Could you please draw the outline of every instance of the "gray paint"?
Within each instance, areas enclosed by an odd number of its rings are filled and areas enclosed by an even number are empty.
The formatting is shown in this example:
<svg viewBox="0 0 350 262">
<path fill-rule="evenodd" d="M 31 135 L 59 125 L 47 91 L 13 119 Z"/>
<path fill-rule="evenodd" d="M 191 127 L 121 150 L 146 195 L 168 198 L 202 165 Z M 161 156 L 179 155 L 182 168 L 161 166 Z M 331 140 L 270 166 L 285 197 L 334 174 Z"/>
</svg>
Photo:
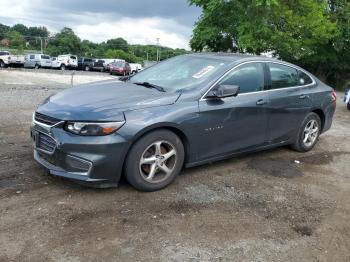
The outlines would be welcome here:
<svg viewBox="0 0 350 262">
<path fill-rule="evenodd" d="M 225 158 L 244 152 L 255 151 L 292 143 L 295 139 L 297 131 L 303 120 L 308 113 L 318 109 L 325 117 L 323 132 L 330 128 L 336 104 L 331 101 L 332 89 L 310 74 L 315 81 L 310 86 L 268 90 L 244 94 L 219 100 L 206 99 L 204 95 L 222 76 L 239 64 L 254 61 L 266 62 L 271 61 L 280 63 L 280 61 L 261 57 L 211 54 L 193 54 L 189 56 L 205 55 L 229 60 L 231 63 L 203 84 L 192 89 L 179 92 L 162 92 L 128 83 L 122 83 L 115 81 L 103 81 L 69 89 L 57 94 L 46 101 L 38 108 L 37 112 L 62 120 L 99 121 L 126 121 L 123 127 L 115 133 L 107 136 L 99 137 L 83 137 L 68 133 L 59 126 L 52 128 L 50 132 L 57 142 L 57 150 L 50 158 L 58 160 L 58 165 L 64 166 L 65 160 L 64 155 L 72 155 L 92 162 L 93 166 L 88 176 L 73 176 L 68 172 L 57 172 L 51 168 L 52 174 L 85 181 L 107 181 L 118 182 L 122 172 L 124 161 L 130 148 L 135 141 L 145 133 L 158 128 L 168 128 L 177 133 L 183 140 L 186 150 L 186 166 L 192 166 Z M 43 132 L 49 133 L 36 124 L 33 128 Z M 267 104 L 257 105 L 257 101 L 263 99 Z M 45 163 L 40 163 L 49 168 Z M 306 98 L 300 97 L 306 94 Z"/>
</svg>

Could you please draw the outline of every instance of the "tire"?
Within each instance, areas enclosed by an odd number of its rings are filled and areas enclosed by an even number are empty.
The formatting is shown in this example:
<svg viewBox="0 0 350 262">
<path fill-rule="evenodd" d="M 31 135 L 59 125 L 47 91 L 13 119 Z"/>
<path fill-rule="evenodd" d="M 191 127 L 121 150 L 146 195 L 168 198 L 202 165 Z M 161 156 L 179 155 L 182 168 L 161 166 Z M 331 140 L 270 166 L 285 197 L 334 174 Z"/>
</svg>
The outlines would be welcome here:
<svg viewBox="0 0 350 262">
<path fill-rule="evenodd" d="M 350 101 L 347 105 L 347 109 L 350 110 Z"/>
<path fill-rule="evenodd" d="M 64 71 L 65 69 L 66 71 L 66 66 L 63 64 L 60 65 L 60 70 Z"/>
<path fill-rule="evenodd" d="M 7 66 L 5 64 L 1 59 L 0 64 L 0 68 L 5 68 Z"/>
<path fill-rule="evenodd" d="M 184 161 L 184 147 L 179 137 L 171 131 L 161 129 L 147 134 L 140 138 L 132 147 L 128 154 L 125 164 L 125 176 L 128 182 L 135 188 L 141 191 L 151 192 L 159 190 L 165 187 L 171 183 L 181 171 Z"/>
<path fill-rule="evenodd" d="M 86 71 L 90 71 L 90 70 L 89 66 L 85 66 L 84 70 Z"/>
<path fill-rule="evenodd" d="M 37 64 L 36 63 L 34 68 L 36 69 L 39 69 L 41 67 Z"/>
<path fill-rule="evenodd" d="M 315 146 L 318 141 L 321 130 L 321 126 L 322 127 L 320 118 L 316 113 L 312 112 L 306 116 L 306 117 L 302 123 L 301 127 L 299 129 L 296 139 L 295 144 L 291 145 L 292 149 L 293 149 L 299 152 L 305 152 L 309 151 Z"/>
</svg>

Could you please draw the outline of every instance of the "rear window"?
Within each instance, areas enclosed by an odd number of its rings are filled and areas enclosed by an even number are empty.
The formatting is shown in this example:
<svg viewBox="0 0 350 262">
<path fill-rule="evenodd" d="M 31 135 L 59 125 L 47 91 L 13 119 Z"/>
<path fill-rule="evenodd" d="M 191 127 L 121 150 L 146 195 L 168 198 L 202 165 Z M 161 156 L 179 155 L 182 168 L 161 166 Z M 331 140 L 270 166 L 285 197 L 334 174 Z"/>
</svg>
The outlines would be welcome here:
<svg viewBox="0 0 350 262">
<path fill-rule="evenodd" d="M 271 89 L 275 89 L 299 86 L 299 83 L 298 70 L 289 66 L 273 63 L 269 63 L 269 66 L 271 78 Z"/>
<path fill-rule="evenodd" d="M 114 66 L 119 67 L 124 67 L 125 63 L 126 62 L 119 61 L 117 62 L 112 63 Z"/>
<path fill-rule="evenodd" d="M 85 62 L 92 62 L 92 59 L 88 58 L 84 59 Z"/>
<path fill-rule="evenodd" d="M 56 61 L 56 57 L 54 57 L 50 59 L 53 61 Z"/>
<path fill-rule="evenodd" d="M 309 76 L 305 73 L 304 72 L 299 70 L 298 73 L 299 71 L 299 85 L 303 86 L 304 85 L 308 85 L 313 83 L 313 81 L 310 76 Z"/>
<path fill-rule="evenodd" d="M 70 56 L 70 59 L 77 59 L 77 57 L 75 56 Z"/>
<path fill-rule="evenodd" d="M 46 55 L 41 55 L 41 59 L 50 59 L 50 56 Z"/>
</svg>

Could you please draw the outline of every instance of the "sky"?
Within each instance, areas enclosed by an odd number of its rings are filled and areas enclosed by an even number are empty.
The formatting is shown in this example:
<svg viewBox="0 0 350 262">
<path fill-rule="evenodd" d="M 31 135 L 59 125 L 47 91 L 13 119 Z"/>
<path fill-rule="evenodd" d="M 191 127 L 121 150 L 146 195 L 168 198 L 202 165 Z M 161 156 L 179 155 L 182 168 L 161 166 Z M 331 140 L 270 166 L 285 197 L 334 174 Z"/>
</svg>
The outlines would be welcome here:
<svg viewBox="0 0 350 262">
<path fill-rule="evenodd" d="M 188 5 L 187 0 L 0 0 L 0 23 L 8 25 L 12 25 L 20 23 L 30 26 L 45 26 L 52 32 L 58 32 L 64 27 L 70 27 L 82 39 L 86 39 L 95 42 L 101 42 L 111 38 L 122 37 L 132 44 L 155 44 L 158 37 L 161 45 L 176 48 L 182 48 L 189 49 L 189 42 L 194 24 L 197 20 L 201 12 L 200 8 Z"/>
</svg>

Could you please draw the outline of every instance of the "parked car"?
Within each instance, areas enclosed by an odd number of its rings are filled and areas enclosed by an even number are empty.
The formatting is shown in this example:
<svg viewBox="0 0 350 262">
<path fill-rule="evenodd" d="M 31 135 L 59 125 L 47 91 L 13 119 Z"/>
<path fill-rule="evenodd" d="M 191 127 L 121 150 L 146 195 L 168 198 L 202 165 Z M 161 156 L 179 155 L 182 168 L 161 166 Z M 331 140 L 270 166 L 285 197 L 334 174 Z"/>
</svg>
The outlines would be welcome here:
<svg viewBox="0 0 350 262">
<path fill-rule="evenodd" d="M 119 75 L 123 75 L 123 76 L 132 74 L 131 73 L 131 69 L 130 66 L 128 62 L 120 61 L 116 62 L 114 62 L 110 64 L 109 65 L 109 71 L 111 75 L 114 74 Z"/>
<path fill-rule="evenodd" d="M 24 62 L 24 56 L 20 55 L 13 55 L 8 51 L 0 51 L 0 68 L 3 68 L 9 66 L 23 66 Z"/>
<path fill-rule="evenodd" d="M 93 66 L 93 59 L 89 58 L 79 57 L 78 60 L 78 69 L 81 70 L 88 71 L 92 70 Z"/>
<path fill-rule="evenodd" d="M 287 145 L 300 152 L 306 152 L 312 149 L 319 139 L 319 135 L 330 129 L 336 106 L 336 95 L 333 89 L 302 68 L 289 63 L 260 56 L 209 54 L 191 54 L 172 58 L 146 69 L 131 77 L 125 82 L 110 80 L 68 89 L 46 99 L 38 108 L 33 116 L 32 136 L 34 140 L 34 158 L 54 175 L 101 186 L 112 186 L 117 184 L 123 172 L 129 183 L 139 190 L 148 191 L 158 190 L 170 184 L 184 167 L 195 166 L 231 157 L 243 153 Z"/>
<path fill-rule="evenodd" d="M 125 60 L 121 59 L 103 59 L 104 61 L 104 71 L 110 72 L 110 69 L 109 68 L 111 63 L 116 62 L 120 62 L 118 61 L 125 62 Z"/>
<path fill-rule="evenodd" d="M 25 60 L 24 67 L 27 68 L 33 68 L 37 69 L 42 67 L 45 68 L 51 68 L 51 58 L 49 55 L 43 54 L 28 54 L 25 56 Z"/>
<path fill-rule="evenodd" d="M 104 65 L 105 61 L 101 59 L 94 59 L 93 62 L 92 70 L 97 71 L 101 71 L 102 73 L 105 69 Z"/>
<path fill-rule="evenodd" d="M 51 57 L 51 67 L 54 68 L 59 68 L 60 67 L 60 63 L 58 61 L 57 57 Z"/>
<path fill-rule="evenodd" d="M 77 56 L 69 54 L 65 54 L 67 55 L 60 55 L 57 57 L 57 61 L 56 66 L 59 66 L 56 68 L 60 68 L 61 70 L 72 69 L 77 69 L 78 65 L 78 61 Z"/>
<path fill-rule="evenodd" d="M 133 74 L 137 73 L 142 70 L 143 70 L 143 68 L 141 64 L 135 63 L 130 63 L 131 73 Z"/>
</svg>

